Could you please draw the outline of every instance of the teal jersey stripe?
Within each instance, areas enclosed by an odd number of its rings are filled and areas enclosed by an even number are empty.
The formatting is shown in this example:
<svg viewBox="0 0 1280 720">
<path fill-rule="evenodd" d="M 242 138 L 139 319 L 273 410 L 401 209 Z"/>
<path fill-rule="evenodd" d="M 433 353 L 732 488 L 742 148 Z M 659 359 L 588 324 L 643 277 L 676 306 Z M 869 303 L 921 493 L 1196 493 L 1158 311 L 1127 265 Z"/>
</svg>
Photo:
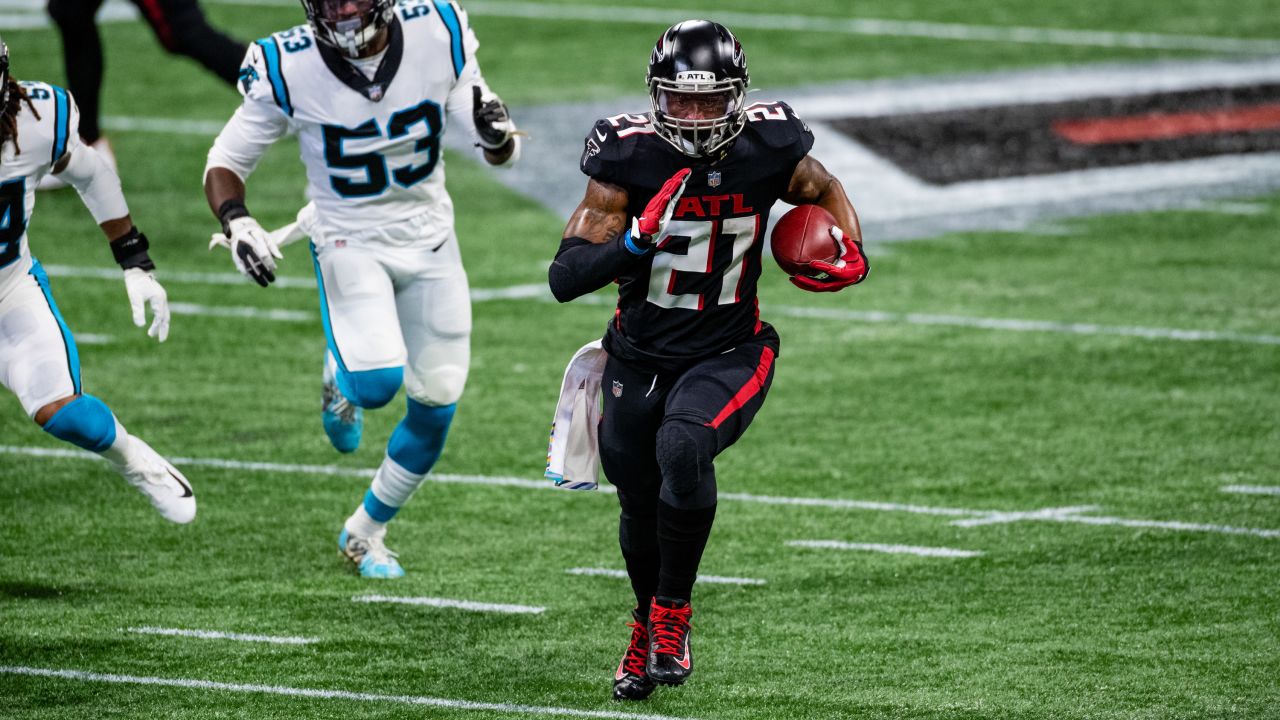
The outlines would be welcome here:
<svg viewBox="0 0 1280 720">
<path fill-rule="evenodd" d="M 59 327 L 63 338 L 68 367 L 75 394 L 81 394 L 81 370 L 78 350 L 72 334 L 57 306 L 52 295 L 48 276 L 37 259 L 32 256 L 32 266 L 29 272 L 36 280 Z"/>
<path fill-rule="evenodd" d="M 70 106 L 70 100 L 66 90 L 56 86 L 51 86 L 55 100 L 55 140 L 52 151 L 51 164 L 56 164 L 66 153 L 69 136 Z"/>
<path fill-rule="evenodd" d="M 288 116 L 292 117 L 294 113 L 288 88 L 282 71 L 280 50 L 274 38 L 265 38 L 255 42 L 262 48 L 268 76 L 276 103 Z"/>
<path fill-rule="evenodd" d="M 465 56 L 463 46 L 463 37 L 459 19 L 452 5 L 446 0 L 433 0 L 435 6 L 451 37 L 452 59 L 456 77 L 460 76 L 465 64 Z"/>
</svg>

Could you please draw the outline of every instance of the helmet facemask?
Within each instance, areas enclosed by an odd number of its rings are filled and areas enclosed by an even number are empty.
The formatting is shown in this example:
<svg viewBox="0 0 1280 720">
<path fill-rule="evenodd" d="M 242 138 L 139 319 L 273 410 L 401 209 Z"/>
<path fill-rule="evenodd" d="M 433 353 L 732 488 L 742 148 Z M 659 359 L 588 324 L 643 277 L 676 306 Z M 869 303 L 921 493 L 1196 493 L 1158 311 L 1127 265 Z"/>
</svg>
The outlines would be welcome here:
<svg viewBox="0 0 1280 720">
<path fill-rule="evenodd" d="M 665 139 L 684 154 L 693 157 L 711 156 L 731 142 L 742 131 L 745 121 L 744 109 L 746 92 L 745 83 L 737 79 L 716 80 L 713 73 L 702 71 L 678 72 L 676 80 L 651 76 L 649 83 L 651 103 L 657 132 Z"/>
<path fill-rule="evenodd" d="M 301 0 L 317 40 L 351 58 L 357 58 L 369 55 L 369 50 L 381 31 L 388 27 L 394 16 L 395 0 Z"/>
</svg>

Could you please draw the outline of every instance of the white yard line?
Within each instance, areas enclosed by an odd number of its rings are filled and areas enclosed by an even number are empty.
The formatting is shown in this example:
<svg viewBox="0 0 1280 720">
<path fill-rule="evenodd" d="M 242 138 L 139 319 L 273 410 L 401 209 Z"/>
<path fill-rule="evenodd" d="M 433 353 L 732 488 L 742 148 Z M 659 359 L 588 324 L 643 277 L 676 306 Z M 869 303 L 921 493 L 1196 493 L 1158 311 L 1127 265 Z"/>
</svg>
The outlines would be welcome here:
<svg viewBox="0 0 1280 720">
<path fill-rule="evenodd" d="M 84 345 L 104 345 L 114 343 L 114 337 L 110 335 L 87 333 L 75 333 L 74 338 L 77 344 Z"/>
<path fill-rule="evenodd" d="M 1059 508 L 1048 508 L 1027 512 L 1005 512 L 991 513 L 983 517 L 955 520 L 950 523 L 955 526 L 968 528 L 994 524 L 1003 524 L 1026 520 L 1060 520 L 1067 516 L 1085 512 L 1094 512 L 1101 509 L 1097 506 L 1074 506 Z"/>
<path fill-rule="evenodd" d="M 125 629 L 131 633 L 148 635 L 171 636 L 201 639 L 220 640 L 289 645 L 304 645 L 319 642 L 316 638 L 289 636 L 273 636 L 249 634 L 229 633 L 217 631 L 151 627 L 132 627 Z"/>
<path fill-rule="evenodd" d="M 311 312 L 241 306 L 212 306 L 188 303 L 170 302 L 169 308 L 173 315 L 178 315 L 235 318 L 284 322 L 310 322 L 318 319 L 318 315 Z"/>
<path fill-rule="evenodd" d="M 707 575 L 700 573 L 697 577 L 697 582 L 707 584 L 719 584 L 757 586 L 768 584 L 766 580 L 760 579 L 725 576 Z M 605 568 L 569 568 L 565 573 L 580 576 L 596 576 L 627 579 L 628 575 L 625 570 Z"/>
<path fill-rule="evenodd" d="M 1170 340 L 1190 342 L 1229 342 L 1247 344 L 1280 345 L 1280 336 L 1203 330 L 1133 326 L 1118 326 L 1089 323 L 1066 323 L 1051 321 L 911 313 L 901 313 L 787 306 L 768 306 L 765 313 L 791 317 L 909 325 L 962 327 L 967 328 L 1021 332 L 1047 332 L 1078 335 L 1105 335 L 1160 340 Z"/>
<path fill-rule="evenodd" d="M 1095 506 L 1081 506 L 1073 508 L 1053 508 L 1019 512 L 925 506 L 920 505 L 825 498 L 773 496 L 744 493 L 720 493 L 720 499 L 760 504 L 894 512 L 973 519 L 975 524 L 1008 523 L 1022 521 L 1043 521 L 1165 529 L 1181 531 L 1244 535 L 1268 538 L 1280 538 L 1280 530 L 1235 527 L 1222 525 L 1078 515 L 1074 513 L 1094 510 Z M 332 466 L 240 461 L 226 459 L 172 457 L 171 461 L 180 466 L 205 467 L 234 470 L 345 477 L 371 479 L 375 470 Z M 563 491 L 550 481 L 515 477 L 460 474 L 430 474 L 426 479 L 431 482 Z M 0 445 L 0 454 L 53 458 L 102 461 L 99 456 L 85 451 L 57 448 L 30 448 Z M 613 494 L 615 489 L 607 485 L 601 487 L 598 494 Z"/>
<path fill-rule="evenodd" d="M 546 611 L 544 607 L 509 604 L 488 603 L 455 599 L 428 597 L 404 597 L 373 595 L 353 596 L 352 602 L 369 603 L 384 603 L 466 610 L 465 611 L 509 614 L 541 614 Z"/>
<path fill-rule="evenodd" d="M 159 280 L 164 283 L 206 284 L 213 285 L 239 285 L 256 287 L 252 280 L 235 272 L 214 273 L 184 272 L 161 269 L 156 273 Z M 119 269 L 99 266 L 75 266 L 55 264 L 43 265 L 47 273 L 54 278 L 86 278 L 122 282 L 122 275 Z M 316 285 L 314 276 L 298 277 L 278 276 L 272 286 L 278 288 L 315 290 Z"/>
<path fill-rule="evenodd" d="M 683 720 L 679 717 L 614 711 L 598 711 L 549 706 L 539 706 L 504 703 L 490 703 L 424 696 L 392 695 L 253 684 L 216 682 L 207 680 L 109 674 L 66 669 L 52 669 L 18 666 L 0 666 L 0 675 L 13 675 L 62 679 L 71 681 L 153 686 L 294 697 L 313 699 L 387 703 L 458 710 L 496 712 L 525 715 L 583 718 L 598 718 L 604 720 Z"/>
<path fill-rule="evenodd" d="M 765 314 L 805 319 L 925 326 L 938 326 L 1019 332 L 1046 332 L 1075 335 L 1099 335 L 1185 342 L 1226 342 L 1244 344 L 1280 345 L 1280 336 L 1219 331 L 1137 326 L 1123 326 L 1092 323 L 1066 323 L 1053 321 L 916 313 L 904 313 L 781 305 L 765 307 Z M 185 313 L 175 310 L 179 314 L 200 314 L 291 321 L 312 321 L 315 315 L 295 311 L 259 310 L 248 308 L 211 308 L 204 306 L 175 304 L 190 310 Z M 525 299 L 554 302 L 549 290 L 541 283 L 497 288 L 476 288 L 471 290 L 472 302 L 484 302 Z M 160 274 L 161 281 L 179 283 L 241 285 L 249 281 L 235 273 L 190 273 L 174 272 Z M 45 268 L 54 277 L 77 277 L 120 281 L 120 272 L 108 268 L 50 265 Z M 314 280 L 301 278 L 277 278 L 277 287 L 315 289 Z M 611 301 L 601 296 L 590 296 L 584 304 L 606 305 Z"/>
<path fill-rule="evenodd" d="M 1187 50 L 1233 53 L 1280 53 L 1280 41 L 1233 38 L 1214 36 L 1196 36 L 1009 26 L 999 26 L 767 13 L 717 11 L 709 14 L 729 27 L 804 32 L 821 32 L 864 36 L 925 38 L 948 41 L 967 41 L 1166 50 Z M 554 21 L 632 23 L 666 26 L 676 21 L 700 14 L 696 9 L 630 7 L 623 5 L 572 5 L 494 0 L 470 0 L 464 5 L 470 15 Z M 207 0 L 210 4 L 296 6 L 287 0 Z"/>
<path fill-rule="evenodd" d="M 795 540 L 787 541 L 785 545 L 792 547 L 876 552 L 890 554 L 904 554 L 927 557 L 966 558 L 984 556 L 984 552 L 935 547 L 925 547 L 890 544 L 866 543 L 855 543 L 831 540 Z"/>
<path fill-rule="evenodd" d="M 1226 493 L 1258 495 L 1275 495 L 1280 496 L 1280 486 L 1233 485 L 1221 487 L 1221 491 Z"/>
</svg>

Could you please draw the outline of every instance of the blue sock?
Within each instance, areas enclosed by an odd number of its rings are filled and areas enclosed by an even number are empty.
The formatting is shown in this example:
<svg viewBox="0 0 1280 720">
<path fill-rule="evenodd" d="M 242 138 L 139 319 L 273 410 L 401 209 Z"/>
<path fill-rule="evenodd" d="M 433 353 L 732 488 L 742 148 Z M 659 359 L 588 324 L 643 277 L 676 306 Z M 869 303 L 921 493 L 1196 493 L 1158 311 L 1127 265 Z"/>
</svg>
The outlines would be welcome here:
<svg viewBox="0 0 1280 720">
<path fill-rule="evenodd" d="M 96 453 L 100 453 L 110 448 L 116 440 L 116 420 L 110 409 L 100 400 L 90 395 L 81 395 L 60 409 L 43 427 L 46 432 L 59 439 Z"/>
<path fill-rule="evenodd" d="M 444 440 L 449 434 L 449 426 L 453 421 L 453 413 L 458 408 L 457 404 L 434 407 L 421 403 L 409 398 L 409 410 L 391 435 L 391 440 L 387 445 L 387 455 L 399 466 L 416 475 L 426 475 L 444 450 Z"/>
</svg>

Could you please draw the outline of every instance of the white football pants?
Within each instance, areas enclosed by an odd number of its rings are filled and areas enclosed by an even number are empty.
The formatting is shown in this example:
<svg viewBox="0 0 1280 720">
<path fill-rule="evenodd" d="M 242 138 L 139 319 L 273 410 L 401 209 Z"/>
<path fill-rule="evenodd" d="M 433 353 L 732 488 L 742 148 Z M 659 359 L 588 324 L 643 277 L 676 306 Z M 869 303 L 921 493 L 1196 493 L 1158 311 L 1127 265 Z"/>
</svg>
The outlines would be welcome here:
<svg viewBox="0 0 1280 720">
<path fill-rule="evenodd" d="M 468 374 L 472 320 L 468 284 L 455 235 L 435 247 L 330 242 L 312 250 L 321 284 L 321 304 L 331 345 L 337 348 L 340 362 L 350 373 L 403 366 L 406 391 L 417 402 L 434 406 L 454 404 L 461 396 Z"/>
<path fill-rule="evenodd" d="M 0 383 L 16 394 L 29 417 L 34 417 L 39 409 L 52 402 L 78 394 L 80 390 L 80 364 L 74 339 L 59 314 L 48 287 L 48 279 L 37 262 L 28 274 L 17 278 L 13 286 L 0 300 Z"/>
</svg>

